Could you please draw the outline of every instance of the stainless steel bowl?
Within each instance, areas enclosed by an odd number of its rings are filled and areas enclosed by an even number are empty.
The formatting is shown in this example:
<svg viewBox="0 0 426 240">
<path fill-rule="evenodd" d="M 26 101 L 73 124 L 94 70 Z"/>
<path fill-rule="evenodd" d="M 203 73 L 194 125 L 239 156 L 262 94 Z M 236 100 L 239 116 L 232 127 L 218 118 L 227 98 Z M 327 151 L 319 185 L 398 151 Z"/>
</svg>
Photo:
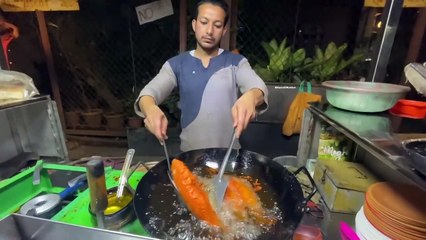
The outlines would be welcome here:
<svg viewBox="0 0 426 240">
<path fill-rule="evenodd" d="M 399 99 L 403 98 L 410 89 L 409 87 L 400 85 L 383 83 L 352 81 L 326 81 L 321 84 L 326 87 L 326 97 L 329 103 L 338 108 L 358 112 L 380 112 L 385 111 L 393 107 Z"/>
</svg>

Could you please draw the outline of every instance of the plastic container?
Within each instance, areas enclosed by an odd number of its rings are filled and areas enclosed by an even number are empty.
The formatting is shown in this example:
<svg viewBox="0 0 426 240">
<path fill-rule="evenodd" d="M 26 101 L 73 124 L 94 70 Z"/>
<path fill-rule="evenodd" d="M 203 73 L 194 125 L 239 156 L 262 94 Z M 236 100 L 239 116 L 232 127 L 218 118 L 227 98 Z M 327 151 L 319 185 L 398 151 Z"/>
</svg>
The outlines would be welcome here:
<svg viewBox="0 0 426 240">
<path fill-rule="evenodd" d="M 421 119 L 426 118 L 426 102 L 420 101 L 408 100 L 404 99 L 400 99 L 395 105 L 394 107 L 389 110 L 390 113 L 399 116 L 409 118 L 417 119 Z"/>
<path fill-rule="evenodd" d="M 319 227 L 310 226 L 306 225 L 299 225 L 299 226 L 296 230 L 293 236 L 293 240 L 322 240 L 323 238 L 322 233 Z"/>
</svg>

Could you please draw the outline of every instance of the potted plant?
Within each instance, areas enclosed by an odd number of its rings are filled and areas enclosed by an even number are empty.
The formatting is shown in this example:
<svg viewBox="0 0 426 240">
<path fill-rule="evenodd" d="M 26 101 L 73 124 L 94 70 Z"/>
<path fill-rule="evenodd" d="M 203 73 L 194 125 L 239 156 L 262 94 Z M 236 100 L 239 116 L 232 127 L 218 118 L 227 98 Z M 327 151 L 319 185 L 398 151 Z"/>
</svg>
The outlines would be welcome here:
<svg viewBox="0 0 426 240">
<path fill-rule="evenodd" d="M 325 89 L 319 83 L 337 76 L 343 73 L 343 70 L 362 60 L 363 54 L 356 54 L 346 60 L 343 56 L 347 47 L 346 43 L 338 48 L 333 42 L 329 43 L 325 51 L 316 46 L 316 53 L 314 57 L 307 56 L 305 49 L 292 50 L 291 46 L 287 46 L 287 40 L 284 38 L 279 44 L 274 38 L 269 42 L 262 42 L 261 45 L 268 57 L 266 62 L 259 61 L 254 65 L 254 69 L 259 76 L 265 81 L 269 92 L 269 110 L 257 118 L 258 121 L 262 121 L 280 123 L 285 119 L 290 105 L 298 91 L 299 85 L 303 80 L 312 82 L 312 92 L 321 95 L 325 98 Z"/>
<path fill-rule="evenodd" d="M 65 118 L 66 126 L 69 128 L 73 129 L 77 128 L 80 124 L 81 111 L 76 109 L 74 110 L 65 111 Z"/>
<path fill-rule="evenodd" d="M 108 130 L 116 131 L 120 131 L 124 129 L 124 114 L 122 113 L 110 112 L 108 112 L 104 114 L 104 117 L 106 121 L 106 125 Z"/>
<path fill-rule="evenodd" d="M 286 46 L 287 40 L 285 37 L 278 46 L 277 40 L 273 39 L 268 43 L 266 42 L 262 42 L 261 45 L 267 54 L 269 59 L 267 64 L 263 63 L 257 64 L 254 67 L 255 72 L 266 82 L 295 82 L 292 78 L 293 69 L 300 67 L 305 61 L 306 57 L 306 51 L 302 48 L 297 50 L 293 52 L 291 46 Z"/>
<path fill-rule="evenodd" d="M 128 99 L 127 97 L 124 104 L 124 108 L 127 119 L 127 126 L 133 129 L 141 128 L 142 126 L 142 118 L 136 114 L 134 107 L 134 104 L 138 96 L 138 93 L 134 92 L 136 93 L 129 94 Z"/>
<path fill-rule="evenodd" d="M 345 69 L 354 64 L 359 62 L 364 59 L 364 54 L 360 53 L 354 54 L 349 59 L 345 59 L 343 55 L 347 47 L 347 44 L 343 44 L 340 46 L 338 48 L 334 42 L 330 42 L 324 51 L 317 46 L 315 48 L 315 55 L 311 58 L 306 58 L 303 65 L 295 68 L 294 71 L 296 75 L 300 78 L 304 78 L 308 81 L 314 81 L 320 83 L 327 80 L 331 80 L 331 79 L 339 74 Z"/>
</svg>

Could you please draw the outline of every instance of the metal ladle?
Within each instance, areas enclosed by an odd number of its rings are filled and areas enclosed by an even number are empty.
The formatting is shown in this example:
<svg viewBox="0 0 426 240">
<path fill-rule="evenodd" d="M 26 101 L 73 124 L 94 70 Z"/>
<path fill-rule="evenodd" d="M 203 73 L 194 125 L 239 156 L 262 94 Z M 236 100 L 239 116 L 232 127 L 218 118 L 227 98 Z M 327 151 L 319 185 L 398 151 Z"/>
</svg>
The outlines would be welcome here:
<svg viewBox="0 0 426 240">
<path fill-rule="evenodd" d="M 128 174 L 127 173 L 130 167 L 135 151 L 134 149 L 128 149 L 122 169 L 119 180 L 119 184 L 118 186 L 116 195 L 117 199 L 121 198 L 123 193 L 124 187 L 127 181 Z"/>
</svg>

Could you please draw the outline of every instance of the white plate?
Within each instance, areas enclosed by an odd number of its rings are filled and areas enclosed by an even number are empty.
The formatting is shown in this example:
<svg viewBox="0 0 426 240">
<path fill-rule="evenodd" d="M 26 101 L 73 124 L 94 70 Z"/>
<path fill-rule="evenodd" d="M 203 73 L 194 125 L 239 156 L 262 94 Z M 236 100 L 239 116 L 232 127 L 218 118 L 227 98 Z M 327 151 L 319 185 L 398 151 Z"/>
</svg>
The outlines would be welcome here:
<svg viewBox="0 0 426 240">
<path fill-rule="evenodd" d="M 378 230 L 369 222 L 364 213 L 363 207 L 361 207 L 361 208 L 356 215 L 355 223 L 356 227 L 356 231 L 361 237 L 365 239 L 384 240 L 390 240 L 390 238 L 386 236 Z"/>
</svg>

